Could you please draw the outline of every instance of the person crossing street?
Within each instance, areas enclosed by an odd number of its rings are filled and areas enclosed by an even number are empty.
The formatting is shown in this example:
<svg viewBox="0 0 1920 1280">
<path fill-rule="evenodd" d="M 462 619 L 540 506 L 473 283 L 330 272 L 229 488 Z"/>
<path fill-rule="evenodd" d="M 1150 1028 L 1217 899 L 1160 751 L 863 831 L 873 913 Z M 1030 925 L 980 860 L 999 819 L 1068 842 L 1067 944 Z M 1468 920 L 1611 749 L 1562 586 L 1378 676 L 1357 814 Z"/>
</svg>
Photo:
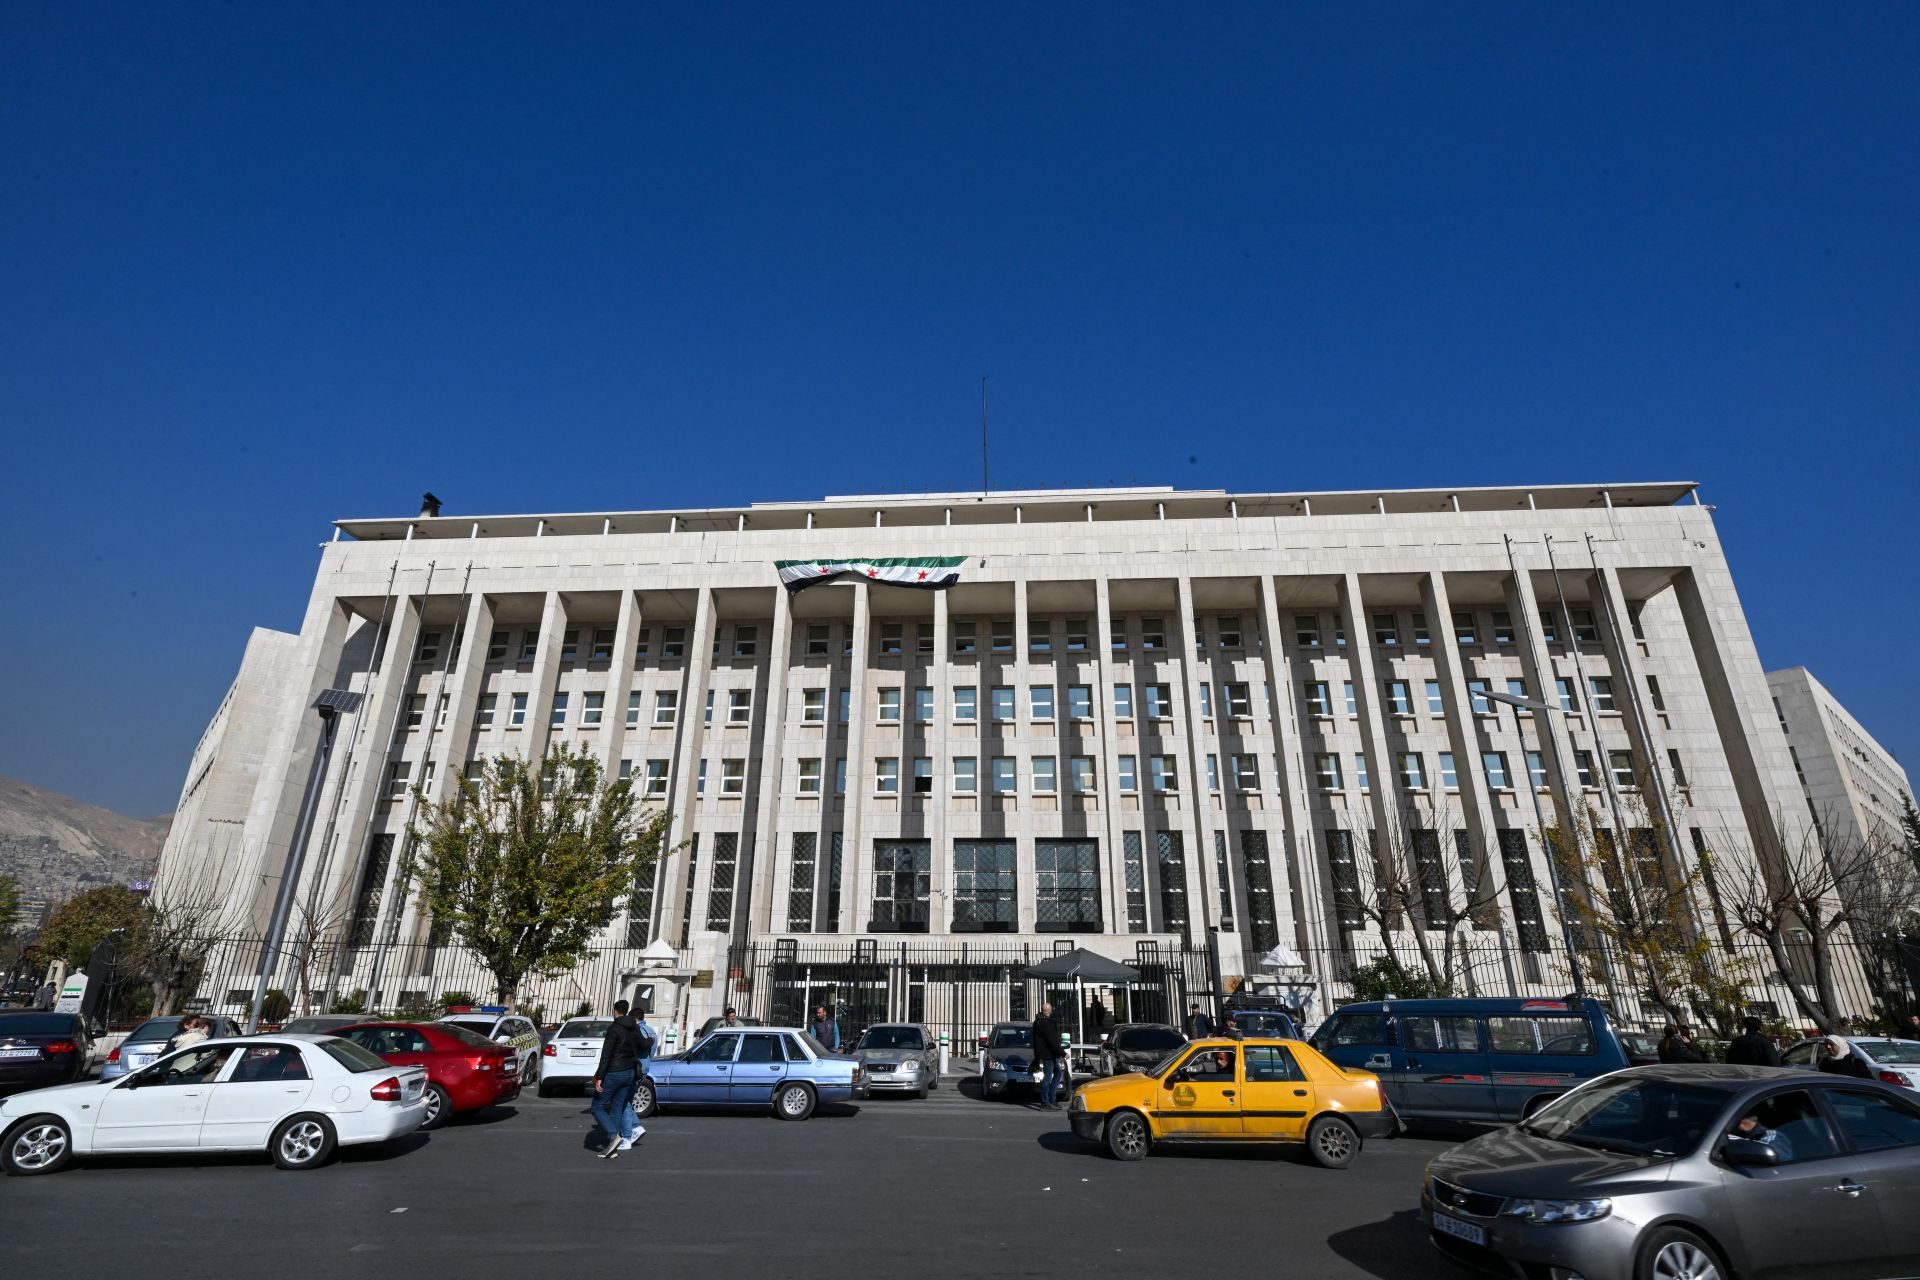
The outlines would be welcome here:
<svg viewBox="0 0 1920 1280">
<path fill-rule="evenodd" d="M 614 1004 L 615 1016 L 606 1034 L 594 1079 L 593 1115 L 607 1142 L 597 1154 L 604 1159 L 612 1159 L 629 1150 L 645 1132 L 632 1108 L 632 1101 L 640 1063 L 647 1056 L 650 1043 L 648 1034 L 629 1012 L 630 1006 L 625 999 Z"/>
<path fill-rule="evenodd" d="M 1040 1085 L 1040 1110 L 1061 1110 L 1061 1105 L 1057 1100 L 1064 1071 L 1065 1050 L 1060 1032 L 1052 1018 L 1053 1006 L 1045 1002 L 1040 1009 L 1040 1015 L 1033 1020 L 1032 1037 L 1036 1063 L 1041 1067 L 1043 1073 Z"/>
</svg>

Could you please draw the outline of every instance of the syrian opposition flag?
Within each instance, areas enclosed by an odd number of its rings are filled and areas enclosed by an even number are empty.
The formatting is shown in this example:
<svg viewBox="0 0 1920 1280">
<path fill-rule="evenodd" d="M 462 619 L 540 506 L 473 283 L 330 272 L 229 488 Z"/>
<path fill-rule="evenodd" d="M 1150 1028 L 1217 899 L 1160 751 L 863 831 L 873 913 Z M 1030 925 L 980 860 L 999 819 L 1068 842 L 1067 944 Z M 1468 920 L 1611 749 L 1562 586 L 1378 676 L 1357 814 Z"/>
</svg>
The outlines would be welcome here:
<svg viewBox="0 0 1920 1280">
<path fill-rule="evenodd" d="M 884 558 L 832 560 L 782 560 L 775 563 L 782 585 L 793 591 L 851 576 L 891 585 L 938 590 L 952 587 L 959 580 L 959 569 L 967 557 Z"/>
</svg>

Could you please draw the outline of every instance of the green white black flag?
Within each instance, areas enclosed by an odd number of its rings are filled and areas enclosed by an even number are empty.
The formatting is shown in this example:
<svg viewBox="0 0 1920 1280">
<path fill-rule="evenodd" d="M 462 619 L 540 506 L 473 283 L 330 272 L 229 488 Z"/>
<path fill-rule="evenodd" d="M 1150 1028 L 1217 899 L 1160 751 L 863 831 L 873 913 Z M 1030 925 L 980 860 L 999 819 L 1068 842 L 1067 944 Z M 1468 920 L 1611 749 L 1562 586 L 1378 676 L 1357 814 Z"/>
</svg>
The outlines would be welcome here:
<svg viewBox="0 0 1920 1280">
<path fill-rule="evenodd" d="M 803 560 L 784 560 L 774 562 L 782 584 L 791 591 L 852 576 L 892 585 L 928 589 L 946 589 L 958 583 L 960 567 L 967 557 L 939 557 Z"/>
</svg>

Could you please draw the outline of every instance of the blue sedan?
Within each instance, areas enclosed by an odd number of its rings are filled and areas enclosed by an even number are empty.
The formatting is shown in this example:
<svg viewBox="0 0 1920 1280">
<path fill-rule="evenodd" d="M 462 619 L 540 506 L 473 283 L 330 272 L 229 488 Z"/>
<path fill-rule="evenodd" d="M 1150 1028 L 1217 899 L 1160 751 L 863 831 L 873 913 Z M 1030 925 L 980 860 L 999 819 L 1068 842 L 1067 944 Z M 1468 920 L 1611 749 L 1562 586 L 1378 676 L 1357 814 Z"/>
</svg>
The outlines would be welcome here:
<svg viewBox="0 0 1920 1280">
<path fill-rule="evenodd" d="M 738 1107 L 772 1111 L 775 1118 L 797 1121 L 807 1119 L 820 1103 L 844 1103 L 860 1095 L 864 1085 L 860 1064 L 853 1057 L 829 1051 L 802 1029 L 773 1027 L 718 1028 L 683 1054 L 649 1060 L 634 1095 L 634 1110 L 644 1119 L 663 1107 Z"/>
</svg>

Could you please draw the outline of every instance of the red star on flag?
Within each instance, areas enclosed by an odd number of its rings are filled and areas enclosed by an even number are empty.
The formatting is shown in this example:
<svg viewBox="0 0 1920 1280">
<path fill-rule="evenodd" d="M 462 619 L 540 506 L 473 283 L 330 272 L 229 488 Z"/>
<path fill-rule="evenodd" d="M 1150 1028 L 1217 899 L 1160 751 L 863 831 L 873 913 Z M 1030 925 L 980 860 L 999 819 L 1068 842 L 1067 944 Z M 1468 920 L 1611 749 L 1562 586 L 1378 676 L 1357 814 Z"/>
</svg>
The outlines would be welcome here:
<svg viewBox="0 0 1920 1280">
<path fill-rule="evenodd" d="M 872 569 L 870 568 L 867 572 L 866 576 L 873 578 L 877 577 L 877 570 Z"/>
<path fill-rule="evenodd" d="M 917 580 L 923 581 L 927 579 L 928 575 L 928 571 L 923 570 L 919 571 Z"/>
<path fill-rule="evenodd" d="M 828 575 L 831 571 L 826 567 L 822 567 L 819 573 L 823 576 Z"/>
</svg>

